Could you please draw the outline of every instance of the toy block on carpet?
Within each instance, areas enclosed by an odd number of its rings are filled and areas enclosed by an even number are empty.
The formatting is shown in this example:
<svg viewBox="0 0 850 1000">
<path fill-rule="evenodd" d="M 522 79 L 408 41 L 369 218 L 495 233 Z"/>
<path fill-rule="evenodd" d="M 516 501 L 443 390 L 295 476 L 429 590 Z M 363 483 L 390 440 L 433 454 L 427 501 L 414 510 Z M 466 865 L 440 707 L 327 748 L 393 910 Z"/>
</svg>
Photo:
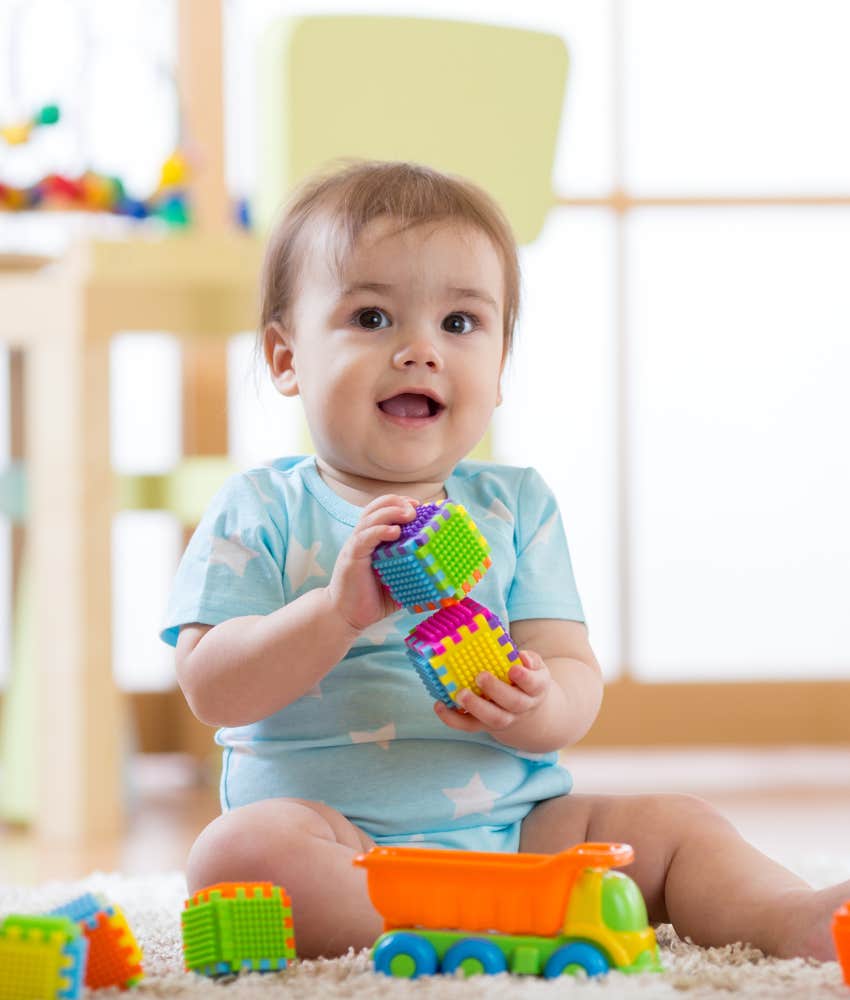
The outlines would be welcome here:
<svg viewBox="0 0 850 1000">
<path fill-rule="evenodd" d="M 88 942 L 88 958 L 85 971 L 85 984 L 90 990 L 113 986 L 125 989 L 135 985 L 143 978 L 142 953 L 121 909 L 111 904 L 100 894 L 87 893 L 51 911 L 50 916 L 64 916 L 78 923 Z"/>
<path fill-rule="evenodd" d="M 212 977 L 243 971 L 269 972 L 283 969 L 296 957 L 291 902 L 284 889 L 267 882 L 250 883 L 222 883 L 204 888 L 187 900 L 181 917 L 184 954 L 186 968 Z"/>
<path fill-rule="evenodd" d="M 78 924 L 65 917 L 9 915 L 0 926 L 0 1000 L 76 1000 L 81 996 L 88 944 Z"/>
</svg>

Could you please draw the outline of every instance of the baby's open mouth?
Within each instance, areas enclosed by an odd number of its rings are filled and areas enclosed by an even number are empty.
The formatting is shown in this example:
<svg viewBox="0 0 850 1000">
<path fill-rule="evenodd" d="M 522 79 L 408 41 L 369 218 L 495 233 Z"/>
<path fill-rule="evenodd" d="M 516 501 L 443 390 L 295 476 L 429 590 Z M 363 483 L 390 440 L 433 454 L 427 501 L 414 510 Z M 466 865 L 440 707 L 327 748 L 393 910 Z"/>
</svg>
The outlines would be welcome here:
<svg viewBox="0 0 850 1000">
<path fill-rule="evenodd" d="M 437 415 L 444 407 L 434 399 L 423 394 L 403 393 L 378 402 L 378 405 L 382 412 L 395 417 L 423 419 Z"/>
</svg>

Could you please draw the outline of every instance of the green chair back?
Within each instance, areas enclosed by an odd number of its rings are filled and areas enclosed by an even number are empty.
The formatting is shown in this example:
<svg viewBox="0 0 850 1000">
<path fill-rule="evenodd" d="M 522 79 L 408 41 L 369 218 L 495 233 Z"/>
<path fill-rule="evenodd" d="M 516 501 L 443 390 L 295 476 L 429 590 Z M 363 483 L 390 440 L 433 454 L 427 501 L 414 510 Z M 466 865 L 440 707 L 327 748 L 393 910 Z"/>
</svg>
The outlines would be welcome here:
<svg viewBox="0 0 850 1000">
<path fill-rule="evenodd" d="M 258 184 L 255 214 L 262 229 L 269 225 L 292 186 L 306 176 L 340 158 L 418 161 L 472 179 L 491 193 L 506 212 L 520 244 L 535 240 L 553 203 L 552 172 L 567 71 L 567 52 L 561 37 L 533 31 L 466 22 L 371 16 L 319 16 L 279 22 L 266 34 L 259 57 Z"/>
</svg>

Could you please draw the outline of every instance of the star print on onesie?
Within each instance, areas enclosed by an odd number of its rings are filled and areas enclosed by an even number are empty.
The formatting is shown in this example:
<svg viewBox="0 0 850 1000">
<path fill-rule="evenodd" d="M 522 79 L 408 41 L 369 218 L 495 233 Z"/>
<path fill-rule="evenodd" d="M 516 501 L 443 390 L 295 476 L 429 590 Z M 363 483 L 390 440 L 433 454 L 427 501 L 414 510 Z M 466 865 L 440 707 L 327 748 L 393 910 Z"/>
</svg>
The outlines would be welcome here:
<svg viewBox="0 0 850 1000">
<path fill-rule="evenodd" d="M 353 743 L 366 743 L 371 742 L 375 743 L 380 747 L 385 750 L 389 749 L 390 742 L 395 739 L 396 733 L 396 729 L 395 724 L 391 722 L 374 731 L 350 732 L 350 737 Z"/>
<path fill-rule="evenodd" d="M 498 498 L 495 498 L 488 509 L 485 519 L 496 518 L 510 524 L 514 524 L 514 519 L 512 514 Z"/>
<path fill-rule="evenodd" d="M 326 579 L 329 575 L 318 560 L 317 556 L 322 546 L 322 541 L 314 541 L 308 549 L 300 544 L 296 538 L 291 537 L 286 560 L 286 575 L 289 586 L 293 593 L 299 593 L 310 578 Z"/>
<path fill-rule="evenodd" d="M 454 819 L 478 813 L 486 815 L 490 813 L 500 793 L 495 790 L 487 788 L 482 779 L 480 774 L 476 772 L 465 786 L 458 788 L 445 788 L 441 790 L 454 804 Z"/>
<path fill-rule="evenodd" d="M 238 534 L 235 533 L 228 538 L 222 538 L 216 537 L 212 539 L 211 553 L 209 561 L 211 565 L 220 564 L 227 566 L 231 571 L 240 577 L 244 575 L 246 567 L 249 561 L 258 557 L 259 553 L 243 544 Z"/>
<path fill-rule="evenodd" d="M 527 548 L 532 548 L 540 544 L 544 544 L 548 543 L 551 535 L 556 525 L 558 518 L 558 514 L 553 514 L 546 522 L 542 524 L 534 536 L 528 544 Z"/>
</svg>

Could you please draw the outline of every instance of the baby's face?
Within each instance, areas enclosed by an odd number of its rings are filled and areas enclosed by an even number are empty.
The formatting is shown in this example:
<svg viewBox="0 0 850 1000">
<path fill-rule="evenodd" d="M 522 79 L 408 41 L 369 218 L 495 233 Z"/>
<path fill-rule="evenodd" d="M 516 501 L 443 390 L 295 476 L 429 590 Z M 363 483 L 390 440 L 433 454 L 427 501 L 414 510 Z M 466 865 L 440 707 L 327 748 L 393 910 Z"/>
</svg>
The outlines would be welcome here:
<svg viewBox="0 0 850 1000">
<path fill-rule="evenodd" d="M 291 351 L 291 370 L 286 370 L 285 350 L 277 354 L 284 368 L 272 374 L 281 392 L 301 395 L 318 455 L 335 471 L 388 484 L 443 481 L 456 463 L 482 438 L 498 401 L 503 355 L 503 269 L 500 257 L 487 235 L 470 226 L 453 223 L 428 223 L 400 232 L 392 219 L 379 218 L 364 229 L 340 277 L 316 253 L 305 265 L 288 330 L 283 335 Z"/>
</svg>

